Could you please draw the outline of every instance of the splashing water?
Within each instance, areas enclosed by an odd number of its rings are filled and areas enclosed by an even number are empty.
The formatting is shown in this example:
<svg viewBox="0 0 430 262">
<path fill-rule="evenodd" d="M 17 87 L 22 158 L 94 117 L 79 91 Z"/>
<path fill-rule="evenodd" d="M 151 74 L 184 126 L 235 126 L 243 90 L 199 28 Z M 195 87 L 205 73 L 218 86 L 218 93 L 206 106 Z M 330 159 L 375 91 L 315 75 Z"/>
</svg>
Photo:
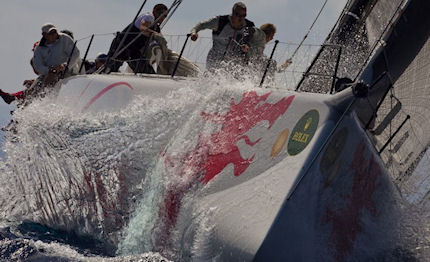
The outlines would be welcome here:
<svg viewBox="0 0 430 262">
<path fill-rule="evenodd" d="M 193 114 L 197 103 L 202 104 L 211 97 L 225 96 L 223 100 L 229 99 L 232 89 L 254 88 L 253 83 L 245 84 L 234 81 L 229 83 L 220 81 L 207 85 L 207 79 L 199 79 L 192 86 L 176 89 L 163 98 L 137 97 L 125 108 L 117 112 L 91 113 L 81 114 L 70 108 L 57 104 L 54 97 L 50 96 L 34 101 L 27 106 L 14 112 L 14 124 L 3 147 L 7 157 L 5 161 L 0 163 L 1 177 L 9 185 L 0 189 L 0 212 L 3 218 L 2 223 L 9 224 L 27 220 L 83 235 L 89 235 L 104 241 L 107 249 L 115 250 L 118 244 L 120 253 L 127 254 L 136 254 L 151 250 L 152 237 L 148 232 L 152 229 L 160 199 L 166 183 L 173 183 L 165 180 L 161 171 L 162 165 L 158 160 L 166 146 Z M 224 104 L 209 103 L 209 107 L 224 108 Z M 180 132 L 192 132 L 192 126 Z M 133 226 L 124 228 L 130 219 Z M 194 142 L 190 140 L 190 144 L 183 147 L 192 147 Z"/>
<path fill-rule="evenodd" d="M 83 235 L 89 235 L 104 242 L 106 255 L 117 255 L 125 260 L 129 256 L 130 261 L 150 251 L 158 251 L 170 259 L 177 260 L 192 257 L 203 260 L 218 256 L 202 252 L 212 239 L 214 227 L 210 219 L 217 210 L 209 209 L 201 213 L 194 213 L 193 205 L 202 195 L 201 184 L 190 184 L 190 176 L 177 174 L 184 171 L 174 168 L 166 169 L 166 158 L 178 158 L 198 147 L 200 134 L 212 134 L 220 129 L 219 125 L 209 121 L 202 121 L 202 112 L 223 114 L 229 110 L 231 98 L 240 91 L 255 90 L 254 80 L 240 82 L 232 78 L 211 80 L 202 77 L 191 85 L 172 91 L 164 98 L 137 97 L 125 108 L 117 112 L 77 114 L 74 109 L 58 105 L 53 97 L 46 97 L 42 100 L 36 100 L 26 107 L 15 112 L 14 119 L 18 124 L 13 127 L 17 130 L 8 133 L 8 138 L 3 148 L 8 158 L 0 163 L 1 177 L 9 186 L 0 188 L 0 212 L 3 219 L 1 224 L 12 224 L 27 220 Z M 178 220 L 171 235 L 166 236 L 160 220 L 165 214 L 160 213 L 166 191 L 176 185 L 191 185 L 191 189 L 182 196 L 182 204 Z M 45 249 L 58 248 L 44 243 Z M 165 155 L 168 146 L 170 155 Z M 268 93 L 262 89 L 261 95 Z"/>
</svg>

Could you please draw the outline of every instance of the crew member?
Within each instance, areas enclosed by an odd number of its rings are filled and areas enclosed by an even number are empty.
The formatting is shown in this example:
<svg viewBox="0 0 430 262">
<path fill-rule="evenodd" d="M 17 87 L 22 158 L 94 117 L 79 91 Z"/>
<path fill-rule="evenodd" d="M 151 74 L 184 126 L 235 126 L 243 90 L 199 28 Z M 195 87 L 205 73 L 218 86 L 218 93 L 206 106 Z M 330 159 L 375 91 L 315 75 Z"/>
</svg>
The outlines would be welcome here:
<svg viewBox="0 0 430 262">
<path fill-rule="evenodd" d="M 245 58 L 249 47 L 249 41 L 252 37 L 252 28 L 255 26 L 253 22 L 245 18 L 247 14 L 247 8 L 245 4 L 241 2 L 236 2 L 233 7 L 231 15 L 227 15 L 217 16 L 208 20 L 197 23 L 191 30 L 191 40 L 195 42 L 198 38 L 198 32 L 205 29 L 212 29 L 212 36 L 213 44 L 207 56 L 207 69 L 211 70 L 218 66 L 220 61 L 225 60 L 236 60 L 237 57 Z"/>
</svg>

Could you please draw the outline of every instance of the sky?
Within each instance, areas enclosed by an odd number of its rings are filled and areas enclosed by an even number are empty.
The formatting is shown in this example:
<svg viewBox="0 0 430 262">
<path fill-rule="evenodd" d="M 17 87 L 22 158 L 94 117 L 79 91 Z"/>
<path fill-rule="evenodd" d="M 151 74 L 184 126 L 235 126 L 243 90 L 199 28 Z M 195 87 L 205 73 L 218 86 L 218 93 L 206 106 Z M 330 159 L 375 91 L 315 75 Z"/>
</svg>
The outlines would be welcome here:
<svg viewBox="0 0 430 262">
<path fill-rule="evenodd" d="M 0 54 L 0 89 L 7 92 L 15 92 L 23 89 L 22 80 L 36 78 L 29 64 L 32 53 L 31 49 L 34 42 L 41 38 L 41 27 L 45 22 L 50 22 L 60 29 L 68 29 L 74 32 L 75 39 L 81 39 L 94 34 L 112 33 L 121 30 L 130 23 L 143 2 L 139 0 L 6 0 L 0 0 L 0 33 L 1 37 Z M 274 38 L 284 42 L 299 43 L 309 28 L 325 0 L 243 0 L 248 7 L 247 18 L 253 21 L 257 26 L 269 22 L 275 24 L 279 30 Z M 217 15 L 230 14 L 232 6 L 237 1 L 219 0 L 184 0 L 163 30 L 163 35 L 186 35 L 197 22 Z M 308 38 L 307 42 L 314 44 L 322 43 L 336 21 L 347 0 L 329 0 L 326 6 Z M 110 34 L 95 38 L 89 56 L 93 58 L 100 52 L 106 52 L 114 35 Z M 0 100 L 0 126 L 8 121 L 8 113 L 14 106 L 8 106 Z M 163 3 L 170 6 L 173 1 L 154 1 L 148 0 L 143 12 L 151 11 L 153 6 L 157 3 Z M 82 40 L 81 57 L 85 54 L 86 46 Z M 198 34 L 201 36 L 210 36 L 210 30 Z"/>
</svg>

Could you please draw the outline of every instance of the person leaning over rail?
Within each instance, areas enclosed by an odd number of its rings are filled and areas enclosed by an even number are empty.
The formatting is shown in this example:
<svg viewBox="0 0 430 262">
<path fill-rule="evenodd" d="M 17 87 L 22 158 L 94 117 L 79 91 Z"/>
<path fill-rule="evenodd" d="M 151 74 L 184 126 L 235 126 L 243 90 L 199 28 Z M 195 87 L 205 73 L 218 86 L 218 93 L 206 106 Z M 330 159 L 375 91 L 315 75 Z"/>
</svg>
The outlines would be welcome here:
<svg viewBox="0 0 430 262">
<path fill-rule="evenodd" d="M 64 64 L 57 64 L 62 61 L 67 62 L 74 44 L 72 39 L 72 46 L 70 49 L 70 39 L 61 35 L 63 34 L 57 34 L 57 39 L 54 35 L 54 28 L 56 32 L 56 27 L 49 23 L 42 26 L 42 37 L 41 41 L 36 41 L 33 45 L 32 52 L 33 50 L 33 56 L 30 60 L 30 64 L 34 72 L 38 77 L 35 79 L 24 80 L 23 84 L 27 89 L 12 93 L 3 92 L 0 88 L 0 97 L 8 104 L 16 100 L 20 100 L 22 101 L 30 95 L 36 95 L 45 85 L 53 85 L 58 79 L 61 72 L 60 70 L 54 73 L 55 68 L 65 67 Z M 69 68 L 71 69 L 71 74 L 75 74 L 79 68 L 72 63 L 75 61 L 80 62 L 79 51 L 76 47 L 73 55 L 79 57 L 70 60 Z M 42 66 L 36 66 L 34 60 L 36 56 L 35 51 L 41 43 L 50 50 L 43 50 L 43 46 L 38 52 L 38 56 L 41 60 Z M 64 30 L 60 32 L 67 31 L 64 33 L 72 38 L 74 34 L 68 30 Z M 51 33 L 53 38 L 57 40 L 49 41 L 47 33 Z M 57 57 L 51 57 L 52 52 L 59 54 Z M 44 73 L 39 73 L 40 67 Z M 69 54 L 65 56 L 64 52 L 69 52 Z M 47 67 L 51 68 L 47 70 L 43 70 Z M 63 53 L 60 53 L 62 49 Z M 59 65 L 55 66 L 55 64 Z"/>
<path fill-rule="evenodd" d="M 150 23 L 143 21 L 140 27 L 140 29 L 144 35 L 148 37 L 148 45 L 144 48 L 144 52 L 142 55 L 152 68 L 156 74 L 167 75 L 171 75 L 177 62 L 179 58 L 178 54 L 167 47 L 167 42 L 161 33 L 155 32 L 150 29 Z M 179 65 L 176 72 L 176 76 L 197 76 L 200 72 L 199 68 L 193 63 L 183 57 L 181 57 Z"/>
<path fill-rule="evenodd" d="M 258 73 L 263 73 L 268 63 L 269 59 L 264 53 L 265 48 L 266 44 L 273 40 L 274 36 L 276 33 L 276 28 L 274 24 L 269 23 L 265 23 L 259 27 L 260 28 L 255 27 L 253 36 L 250 40 L 250 47 L 248 52 L 249 58 L 249 63 L 251 70 L 252 70 Z M 268 75 L 269 79 L 273 78 L 274 74 L 276 71 L 277 65 L 275 60 L 272 60 L 269 68 Z"/>
<path fill-rule="evenodd" d="M 160 33 L 161 31 L 161 25 L 165 19 L 167 15 L 168 9 L 166 5 L 162 4 L 156 4 L 153 8 L 152 13 L 155 19 L 155 21 L 151 28 L 153 30 L 156 32 Z"/>
<path fill-rule="evenodd" d="M 107 60 L 107 54 L 101 53 L 99 53 L 95 59 L 94 62 L 86 61 L 84 61 L 84 64 L 86 69 L 85 73 L 87 74 L 91 74 L 95 72 L 104 65 Z"/>
<path fill-rule="evenodd" d="M 58 32 L 56 27 L 52 24 L 48 23 L 42 26 L 42 38 L 39 44 L 35 49 L 33 59 L 34 68 L 39 74 L 39 76 L 43 77 L 43 85 L 46 86 L 55 84 L 62 74 L 66 77 L 78 73 L 79 67 L 79 51 L 71 37 L 65 34 Z"/>
<path fill-rule="evenodd" d="M 73 32 L 67 29 L 64 29 L 59 32 L 67 35 L 70 36 L 73 41 L 74 39 L 74 37 Z M 30 61 L 30 64 L 33 70 L 36 75 L 40 75 L 39 74 L 35 68 L 34 65 L 34 60 L 33 56 Z M 39 45 L 40 41 L 36 41 L 33 46 L 32 50 L 33 54 L 35 50 L 38 45 Z M 35 81 L 33 80 L 25 80 L 24 82 L 24 86 L 27 86 L 28 81 Z"/>
<path fill-rule="evenodd" d="M 123 32 L 118 32 L 112 42 L 107 55 L 114 61 L 110 61 L 108 66 L 108 72 L 118 72 L 125 60 L 134 73 L 154 73 L 154 72 L 148 61 L 142 54 L 147 52 L 146 51 L 148 43 L 149 34 L 143 32 L 142 27 L 142 23 L 147 23 L 145 29 L 149 28 L 151 30 L 160 34 L 160 25 L 165 19 L 167 12 L 167 7 L 163 4 L 156 4 L 153 9 L 152 14 L 148 13 L 139 15 L 133 23 L 124 28 Z M 115 55 L 119 50 L 121 53 Z M 119 45 L 123 42 L 121 46 Z"/>
<path fill-rule="evenodd" d="M 244 57 L 249 48 L 249 44 L 246 40 L 252 38 L 252 30 L 248 30 L 253 27 L 255 23 L 245 18 L 247 14 L 247 9 L 245 4 L 241 2 L 236 2 L 233 7 L 231 15 L 227 15 L 217 16 L 208 20 L 197 23 L 191 30 L 191 40 L 195 42 L 198 38 L 198 32 L 205 29 L 212 29 L 212 36 L 213 44 L 207 56 L 207 69 L 210 70 L 216 68 L 220 61 L 231 59 L 233 57 L 237 58 L 237 56 Z"/>
<path fill-rule="evenodd" d="M 149 47 L 147 50 L 146 57 L 150 57 L 149 61 L 154 70 L 157 74 L 166 75 L 172 75 L 176 64 L 179 58 L 179 54 L 176 52 L 168 48 L 166 39 L 159 33 L 155 33 L 151 35 Z M 175 73 L 176 76 L 195 77 L 199 75 L 201 71 L 197 65 L 182 56 L 180 59 L 177 69 Z"/>
<path fill-rule="evenodd" d="M 118 33 L 112 42 L 110 48 L 108 52 L 108 56 L 112 58 L 108 66 L 108 72 L 118 72 L 120 67 L 122 66 L 125 61 L 127 61 L 128 65 L 134 72 L 139 73 L 145 72 L 146 74 L 150 70 L 149 65 L 146 60 L 140 61 L 142 58 L 142 48 L 145 48 L 148 42 L 148 36 L 141 33 L 141 23 L 150 23 L 154 22 L 154 18 L 151 14 L 147 13 L 148 14 L 142 14 L 137 17 L 133 24 L 126 27 L 122 32 Z M 121 52 L 114 56 L 116 52 L 121 51 L 116 49 L 122 49 Z M 122 46 L 119 45 L 123 42 Z M 129 26 L 131 28 L 128 30 Z"/>
<path fill-rule="evenodd" d="M 262 24 L 259 28 L 255 26 L 253 36 L 250 40 L 250 46 L 249 51 L 248 53 L 251 60 L 253 59 L 257 59 L 264 56 L 264 51 L 266 44 L 273 40 L 274 36 L 276 33 L 276 29 L 275 25 L 270 23 Z"/>
</svg>

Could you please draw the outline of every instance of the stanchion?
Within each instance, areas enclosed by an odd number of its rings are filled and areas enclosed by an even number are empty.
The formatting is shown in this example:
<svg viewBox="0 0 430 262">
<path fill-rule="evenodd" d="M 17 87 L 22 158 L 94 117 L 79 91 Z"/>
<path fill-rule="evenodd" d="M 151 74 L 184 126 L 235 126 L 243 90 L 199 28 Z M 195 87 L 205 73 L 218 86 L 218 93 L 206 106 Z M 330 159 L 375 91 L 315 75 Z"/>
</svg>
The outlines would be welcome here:
<svg viewBox="0 0 430 262">
<path fill-rule="evenodd" d="M 189 38 L 191 35 L 192 34 L 187 34 L 186 39 L 182 48 L 180 54 L 176 63 L 173 71 L 171 77 L 173 78 L 176 72 L 180 62 L 180 60 L 182 56 L 187 43 Z"/>
<path fill-rule="evenodd" d="M 340 61 L 342 51 L 342 47 L 340 46 L 338 46 L 339 50 L 338 48 L 338 54 L 337 58 L 334 72 L 332 81 L 332 85 L 330 90 L 330 94 L 332 94 L 334 90 L 337 78 L 337 74 Z"/>
<path fill-rule="evenodd" d="M 67 72 L 71 58 L 73 54 L 76 47 L 77 41 L 76 42 L 75 40 L 74 45 L 70 54 L 69 55 L 66 65 L 65 69 L 64 70 L 61 75 L 61 79 L 64 78 L 66 72 Z"/>
<path fill-rule="evenodd" d="M 90 47 L 91 47 L 94 36 L 94 34 L 92 34 L 91 38 L 86 51 L 80 67 L 78 72 L 80 73 L 83 67 L 87 57 Z"/>
<path fill-rule="evenodd" d="M 273 56 L 277 46 L 279 42 L 279 40 L 276 40 L 269 59 L 268 61 L 264 72 L 260 83 L 260 87 L 262 87 L 263 84 L 269 68 L 272 61 Z"/>
<path fill-rule="evenodd" d="M 398 128 L 388 140 L 378 152 L 380 154 L 382 153 L 392 140 L 397 134 L 408 120 L 410 119 L 410 115 L 407 115 L 407 116 L 402 123 Z"/>
</svg>

